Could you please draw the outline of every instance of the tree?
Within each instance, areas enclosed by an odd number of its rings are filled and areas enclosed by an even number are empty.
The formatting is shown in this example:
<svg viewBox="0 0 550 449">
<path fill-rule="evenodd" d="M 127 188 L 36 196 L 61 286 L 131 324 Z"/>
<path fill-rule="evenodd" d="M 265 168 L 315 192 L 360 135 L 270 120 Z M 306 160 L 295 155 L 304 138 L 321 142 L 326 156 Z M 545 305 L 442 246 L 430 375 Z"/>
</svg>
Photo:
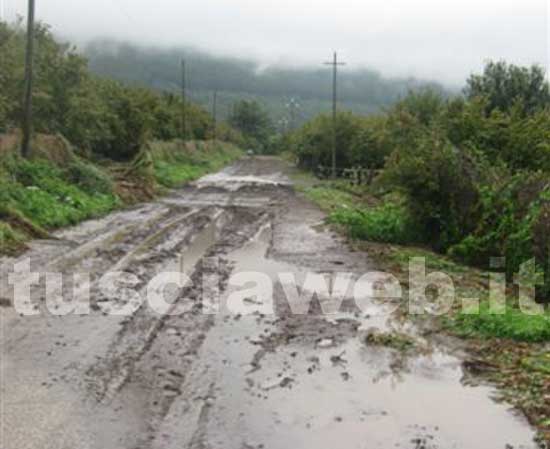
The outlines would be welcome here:
<svg viewBox="0 0 550 449">
<path fill-rule="evenodd" d="M 501 112 L 508 112 L 515 105 L 520 104 L 524 114 L 530 114 L 539 109 L 550 106 L 550 88 L 545 79 L 545 72 L 540 66 L 534 65 L 529 68 L 525 67 L 520 67 L 502 61 L 498 62 L 489 62 L 485 67 L 483 75 L 471 75 L 467 82 L 465 93 L 468 98 L 485 97 L 488 101 L 487 114 L 498 108 Z"/>
<path fill-rule="evenodd" d="M 33 94 L 33 126 L 37 133 L 53 134 L 60 133 L 81 150 L 115 159 L 129 159 L 137 155 L 147 139 L 171 140 L 179 136 L 181 124 L 181 99 L 172 94 L 163 94 L 143 87 L 129 86 L 117 81 L 98 77 L 90 73 L 86 59 L 79 55 L 74 47 L 57 41 L 46 24 L 38 23 L 34 26 L 38 51 L 35 58 L 36 72 Z M 13 25 L 0 23 L 0 84 L 2 88 L 0 95 L 0 132 L 5 132 L 20 121 L 23 84 L 25 45 L 25 32 L 20 21 Z M 212 128 L 212 119 L 205 109 L 190 103 L 188 107 L 188 116 L 191 134 L 194 138 L 205 139 Z"/>
<path fill-rule="evenodd" d="M 258 102 L 243 100 L 236 103 L 229 118 L 229 124 L 242 133 L 246 137 L 250 139 L 250 145 L 259 144 L 263 148 L 267 145 L 269 138 L 273 131 L 273 126 L 270 118 L 268 114 L 261 106 Z"/>
</svg>

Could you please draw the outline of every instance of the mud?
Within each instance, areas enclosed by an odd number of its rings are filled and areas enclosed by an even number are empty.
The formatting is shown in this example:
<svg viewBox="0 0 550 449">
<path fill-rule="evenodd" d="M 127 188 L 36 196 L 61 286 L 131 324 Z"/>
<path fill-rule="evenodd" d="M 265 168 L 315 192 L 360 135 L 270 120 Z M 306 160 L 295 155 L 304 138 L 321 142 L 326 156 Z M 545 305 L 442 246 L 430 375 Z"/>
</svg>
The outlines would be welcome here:
<svg viewBox="0 0 550 449">
<path fill-rule="evenodd" d="M 354 278 L 374 269 L 367 254 L 351 251 L 339 237 L 322 227 L 323 213 L 292 191 L 285 164 L 267 157 L 244 160 L 213 176 L 206 177 L 160 201 L 118 213 L 55 234 L 56 240 L 34 242 L 30 250 L 18 259 L 0 260 L 1 288 L 1 447 L 6 449 L 43 448 L 69 449 L 252 448 L 456 448 L 461 449 L 534 448 L 534 430 L 506 404 L 494 402 L 490 386 L 470 386 L 458 349 L 423 339 L 411 324 L 404 324 L 381 313 L 385 308 L 373 298 L 361 312 L 347 301 L 332 315 L 321 314 L 323 303 L 315 303 L 300 316 L 291 313 L 278 273 L 292 272 L 299 281 L 309 271 L 326 274 L 349 272 Z M 11 293 L 5 282 L 11 264 L 28 256 L 38 271 L 89 272 L 92 283 L 92 315 L 55 317 L 45 310 L 42 289 L 33 289 L 32 304 L 43 314 L 31 317 L 18 316 L 11 306 Z M 173 293 L 173 307 L 186 304 L 186 312 L 177 316 L 159 315 L 143 305 L 130 317 L 106 315 L 102 306 L 105 299 L 95 286 L 102 273 L 115 270 L 127 271 L 137 277 L 140 290 L 160 271 L 184 271 L 195 282 Z M 274 279 L 274 287 L 236 304 L 226 302 L 238 287 L 230 283 L 232 273 L 259 271 Z M 373 332 L 406 334 L 415 344 L 402 348 L 368 343 Z M 205 314 L 200 298 L 215 295 L 218 288 L 224 297 L 218 314 Z M 274 301 L 274 315 L 262 312 L 270 296 Z"/>
</svg>

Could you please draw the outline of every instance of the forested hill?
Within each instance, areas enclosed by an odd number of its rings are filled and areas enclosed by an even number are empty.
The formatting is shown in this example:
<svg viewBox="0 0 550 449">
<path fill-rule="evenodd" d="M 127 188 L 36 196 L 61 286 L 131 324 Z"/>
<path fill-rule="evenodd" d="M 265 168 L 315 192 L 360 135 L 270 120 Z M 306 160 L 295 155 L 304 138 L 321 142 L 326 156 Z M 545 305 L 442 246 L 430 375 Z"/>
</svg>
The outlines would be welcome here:
<svg viewBox="0 0 550 449">
<path fill-rule="evenodd" d="M 189 92 L 192 99 L 206 106 L 210 104 L 213 90 L 219 90 L 220 115 L 225 116 L 236 99 L 256 99 L 265 105 L 275 120 L 286 115 L 285 106 L 291 97 L 299 99 L 300 106 L 296 120 L 300 122 L 331 108 L 331 72 L 329 67 L 316 69 L 274 68 L 261 69 L 260 64 L 251 60 L 215 56 L 187 48 L 162 49 L 141 47 L 130 44 L 107 40 L 90 43 L 85 49 L 92 70 L 98 74 L 120 80 L 133 82 L 164 90 L 179 90 L 181 77 L 180 62 L 183 56 L 187 62 L 187 75 Z M 430 86 L 442 90 L 438 84 L 411 79 L 395 79 L 385 78 L 375 71 L 363 69 L 357 71 L 348 66 L 340 72 L 340 99 L 342 107 L 363 114 L 375 112 L 392 103 L 412 89 Z"/>
</svg>

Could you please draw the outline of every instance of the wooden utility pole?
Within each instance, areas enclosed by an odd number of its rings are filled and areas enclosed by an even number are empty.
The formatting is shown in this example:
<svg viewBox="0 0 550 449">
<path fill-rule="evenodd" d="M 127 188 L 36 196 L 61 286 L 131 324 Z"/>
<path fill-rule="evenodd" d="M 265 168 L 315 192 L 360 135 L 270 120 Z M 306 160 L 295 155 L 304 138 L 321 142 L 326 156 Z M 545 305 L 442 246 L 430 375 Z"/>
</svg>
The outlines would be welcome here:
<svg viewBox="0 0 550 449">
<path fill-rule="evenodd" d="M 184 142 L 187 138 L 187 100 L 186 87 L 187 89 L 186 82 L 186 65 L 185 60 L 182 59 L 181 65 L 182 73 L 182 131 L 182 139 Z"/>
<path fill-rule="evenodd" d="M 296 127 L 296 123 L 297 115 L 298 111 L 301 106 L 296 98 L 292 97 L 287 104 L 287 108 L 289 109 L 289 131 L 292 132 Z"/>
<path fill-rule="evenodd" d="M 333 68 L 333 106 L 332 110 L 333 118 L 332 161 L 332 178 L 335 179 L 336 177 L 336 161 L 337 139 L 337 76 L 337 72 L 338 66 L 346 65 L 346 63 L 338 61 L 338 56 L 335 51 L 332 62 L 326 62 L 325 65 L 331 65 Z"/>
<path fill-rule="evenodd" d="M 27 42 L 25 68 L 24 98 L 23 111 L 23 117 L 22 130 L 23 134 L 21 152 L 23 157 L 27 158 L 30 154 L 30 147 L 32 128 L 32 98 L 33 76 L 34 44 L 34 29 L 35 7 L 35 0 L 28 0 L 28 7 L 27 30 Z"/>
<path fill-rule="evenodd" d="M 216 89 L 213 94 L 213 109 L 212 113 L 213 117 L 213 140 L 216 141 L 217 139 L 217 95 L 218 93 Z"/>
</svg>

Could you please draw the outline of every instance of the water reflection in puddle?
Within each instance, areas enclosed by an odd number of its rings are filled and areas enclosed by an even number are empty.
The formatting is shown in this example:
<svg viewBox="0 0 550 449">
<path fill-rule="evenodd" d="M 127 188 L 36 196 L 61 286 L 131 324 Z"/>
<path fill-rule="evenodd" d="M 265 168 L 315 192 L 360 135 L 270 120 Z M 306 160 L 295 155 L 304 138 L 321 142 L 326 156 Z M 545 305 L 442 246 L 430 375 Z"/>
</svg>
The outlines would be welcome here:
<svg viewBox="0 0 550 449">
<path fill-rule="evenodd" d="M 469 387 L 464 385 L 460 360 L 439 350 L 430 350 L 409 353 L 366 344 L 361 337 L 367 328 L 388 329 L 386 320 L 375 318 L 377 310 L 374 302 L 370 314 L 341 313 L 326 317 L 321 316 L 285 317 L 264 315 L 253 309 L 263 304 L 273 291 L 259 288 L 254 300 L 241 302 L 242 309 L 221 319 L 205 343 L 205 348 L 215 357 L 221 358 L 223 377 L 219 380 L 217 398 L 209 413 L 215 417 L 211 433 L 224 441 L 225 447 L 307 448 L 332 449 L 336 447 L 355 448 L 440 448 L 473 449 L 496 448 L 534 448 L 533 433 L 524 420 L 511 413 L 507 405 L 494 402 L 491 398 L 493 390 L 487 387 Z M 249 244 L 229 256 L 235 263 L 235 272 L 260 271 L 275 280 L 280 272 L 294 272 L 297 279 L 303 278 L 307 268 L 268 259 L 272 228 L 267 224 Z M 348 330 L 339 334 L 343 338 L 310 340 L 302 330 L 322 324 L 336 329 L 349 320 L 357 320 L 357 332 L 350 334 Z M 284 334 L 290 329 L 296 334 L 291 337 Z M 262 343 L 271 340 L 276 342 L 268 347 Z"/>
</svg>

